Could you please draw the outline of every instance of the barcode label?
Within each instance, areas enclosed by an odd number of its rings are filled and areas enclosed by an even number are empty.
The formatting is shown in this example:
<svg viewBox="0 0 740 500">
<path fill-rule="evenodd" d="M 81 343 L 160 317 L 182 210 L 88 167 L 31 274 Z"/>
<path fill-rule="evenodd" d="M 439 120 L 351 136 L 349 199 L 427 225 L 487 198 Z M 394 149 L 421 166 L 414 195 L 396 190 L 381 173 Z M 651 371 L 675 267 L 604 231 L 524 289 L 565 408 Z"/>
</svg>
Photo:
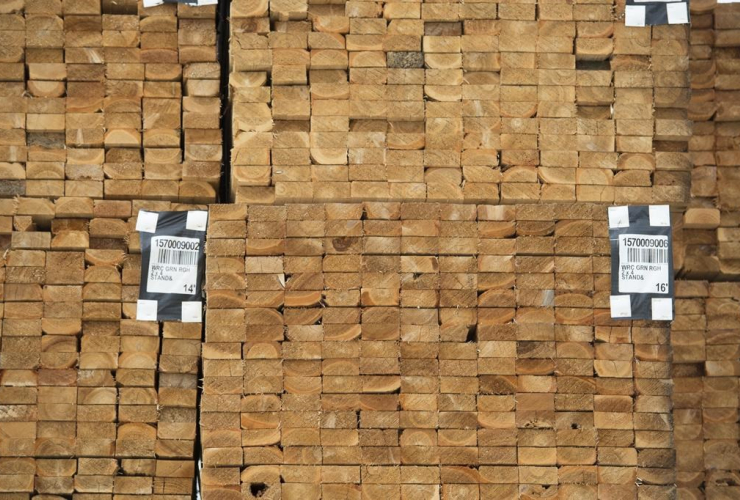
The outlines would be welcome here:
<svg viewBox="0 0 740 500">
<path fill-rule="evenodd" d="M 189 295 L 196 293 L 196 289 L 198 273 L 198 262 L 200 250 L 200 241 L 196 238 L 190 238 L 170 236 L 154 236 L 151 241 L 151 245 L 146 292 L 151 293 L 171 293 Z"/>
<path fill-rule="evenodd" d="M 650 264 L 668 264 L 668 253 L 667 249 L 643 248 L 627 248 L 627 263 Z"/>
<path fill-rule="evenodd" d="M 198 252 L 196 251 L 162 249 L 158 249 L 156 256 L 157 256 L 156 263 L 161 264 L 191 266 L 197 266 Z"/>
<path fill-rule="evenodd" d="M 668 236 L 657 235 L 621 234 L 618 238 L 619 252 L 619 270 L 618 289 L 619 293 L 646 293 L 669 294 L 669 267 L 670 253 Z"/>
</svg>

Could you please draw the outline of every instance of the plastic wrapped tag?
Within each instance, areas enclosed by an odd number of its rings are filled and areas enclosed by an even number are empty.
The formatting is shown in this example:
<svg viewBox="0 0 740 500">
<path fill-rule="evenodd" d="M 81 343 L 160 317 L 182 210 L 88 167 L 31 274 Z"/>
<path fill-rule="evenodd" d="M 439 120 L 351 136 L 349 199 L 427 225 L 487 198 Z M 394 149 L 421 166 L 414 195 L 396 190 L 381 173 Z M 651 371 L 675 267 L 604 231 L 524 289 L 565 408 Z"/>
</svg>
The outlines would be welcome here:
<svg viewBox="0 0 740 500">
<path fill-rule="evenodd" d="M 670 211 L 667 205 L 656 206 L 633 206 L 609 207 L 609 233 L 611 248 L 612 287 L 611 294 L 611 317 L 617 319 L 672 320 L 674 290 L 672 244 L 672 235 L 670 221 Z"/>
<path fill-rule="evenodd" d="M 137 305 L 137 319 L 145 321 L 169 321 L 202 322 L 202 289 L 205 259 L 204 248 L 208 215 L 207 211 L 151 212 L 141 210 L 138 215 L 136 229 L 140 232 L 142 260 L 139 299 Z"/>
<path fill-rule="evenodd" d="M 161 0 L 162 3 L 180 3 L 196 7 L 211 5 L 217 5 L 219 0 Z"/>
<path fill-rule="evenodd" d="M 625 26 L 632 27 L 639 27 L 672 24 L 690 24 L 689 11 L 689 1 L 663 0 L 626 0 L 625 11 Z"/>
<path fill-rule="evenodd" d="M 200 7 L 198 6 L 217 5 L 219 0 L 143 0 L 143 8 L 152 7 L 160 5 L 167 3 L 181 3 L 193 6 Z"/>
</svg>

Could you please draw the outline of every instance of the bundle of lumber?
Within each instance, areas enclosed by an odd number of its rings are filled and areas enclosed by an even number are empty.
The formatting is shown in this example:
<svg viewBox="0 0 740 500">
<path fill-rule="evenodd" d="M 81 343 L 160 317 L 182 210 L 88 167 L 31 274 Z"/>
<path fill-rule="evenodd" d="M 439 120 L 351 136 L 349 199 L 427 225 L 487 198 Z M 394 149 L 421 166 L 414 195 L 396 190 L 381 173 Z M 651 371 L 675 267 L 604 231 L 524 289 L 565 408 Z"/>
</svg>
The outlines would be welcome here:
<svg viewBox="0 0 740 500">
<path fill-rule="evenodd" d="M 152 210 L 176 209 L 168 202 L 133 202 L 121 200 L 94 200 L 90 198 L 60 198 L 56 203 L 41 199 L 0 200 L 2 255 L 0 297 L 3 301 L 0 358 L 0 497 L 9 499 L 50 498 L 127 498 L 190 500 L 194 492 L 197 379 L 202 325 L 135 321 L 141 261 L 134 214 L 141 208 Z"/>
<path fill-rule="evenodd" d="M 687 26 L 624 27 L 622 2 L 556 3 L 481 3 L 325 2 L 234 0 L 231 4 L 230 89 L 233 133 L 231 182 L 232 200 L 250 203 L 375 200 L 513 203 L 549 202 L 666 203 L 681 205 L 688 201 L 690 163 L 686 150 L 690 134 Z"/>
<path fill-rule="evenodd" d="M 215 6 L 199 7 L 171 4 L 146 9 L 134 0 L 7 0 L 0 3 L 0 169 L 0 196 L 23 196 L 53 199 L 61 197 L 86 197 L 115 200 L 167 200 L 188 203 L 215 202 L 220 176 L 221 148 L 219 83 L 220 67 L 217 61 Z"/>
<path fill-rule="evenodd" d="M 378 498 L 387 499 L 580 497 L 588 498 L 670 498 L 675 494 L 669 331 L 665 323 L 614 321 L 609 314 L 610 266 L 606 208 L 590 204 L 551 204 L 510 206 L 369 202 L 363 204 L 261 205 L 212 205 L 208 230 L 206 282 L 207 304 L 200 425 L 203 452 L 202 491 L 205 498 L 234 499 Z"/>
<path fill-rule="evenodd" d="M 740 322 L 740 283 L 689 281 L 676 281 L 676 318 L 671 328 L 671 339 L 674 355 L 673 362 L 675 443 L 679 497 L 689 499 L 727 499 L 740 497 L 740 448 L 738 444 L 738 421 L 740 384 L 740 338 L 737 333 Z"/>
<path fill-rule="evenodd" d="M 690 204 L 685 214 L 683 236 L 685 248 L 684 275 L 689 278 L 719 280 L 740 278 L 740 149 L 737 139 L 740 132 L 740 4 L 717 4 L 713 1 L 692 2 L 691 59 L 691 79 L 692 93 L 689 116 L 695 121 L 694 134 L 689 144 L 693 162 Z"/>
</svg>

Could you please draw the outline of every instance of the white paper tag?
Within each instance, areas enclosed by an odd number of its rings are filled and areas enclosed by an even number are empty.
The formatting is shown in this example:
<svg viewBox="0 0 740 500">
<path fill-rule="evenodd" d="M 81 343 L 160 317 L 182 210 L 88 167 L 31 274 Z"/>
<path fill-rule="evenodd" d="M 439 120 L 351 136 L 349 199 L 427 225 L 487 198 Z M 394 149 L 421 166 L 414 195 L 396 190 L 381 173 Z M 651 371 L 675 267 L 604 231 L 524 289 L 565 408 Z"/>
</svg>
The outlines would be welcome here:
<svg viewBox="0 0 740 500">
<path fill-rule="evenodd" d="M 619 254 L 619 274 L 618 289 L 619 293 L 646 293 L 669 294 L 669 249 L 668 236 L 658 235 L 620 234 L 618 238 Z"/>
<path fill-rule="evenodd" d="M 195 238 L 168 236 L 156 236 L 152 237 L 146 289 L 147 293 L 170 293 L 191 295 L 196 292 L 198 273 L 198 256 L 201 242 Z"/>
<path fill-rule="evenodd" d="M 152 233 L 156 232 L 159 214 L 156 212 L 151 212 L 140 210 L 137 217 L 136 230 L 140 232 L 145 232 Z"/>
<path fill-rule="evenodd" d="M 688 24 L 689 20 L 688 15 L 687 3 L 680 2 L 682 3 L 668 3 L 666 7 L 668 23 L 671 24 Z"/>
<path fill-rule="evenodd" d="M 187 216 L 186 225 L 186 229 L 191 230 L 205 231 L 207 226 L 208 212 L 204 211 L 188 211 Z"/>
<path fill-rule="evenodd" d="M 614 318 L 629 318 L 632 314 L 631 310 L 630 295 L 610 295 L 611 317 Z"/>
<path fill-rule="evenodd" d="M 143 7 L 147 8 L 148 7 L 152 7 L 164 4 L 164 0 L 143 0 Z"/>
<path fill-rule="evenodd" d="M 668 205 L 649 205 L 649 220 L 650 226 L 661 226 L 666 227 L 670 226 L 670 210 Z"/>
<path fill-rule="evenodd" d="M 646 7 L 641 5 L 640 6 L 632 5 L 627 5 L 625 8 L 625 26 L 632 27 L 645 27 L 645 17 Z"/>
<path fill-rule="evenodd" d="M 614 228 L 629 227 L 629 210 L 627 206 L 613 206 L 608 208 L 608 213 L 609 227 Z"/>
<path fill-rule="evenodd" d="M 157 316 L 158 302 L 155 300 L 145 300 L 139 299 L 137 302 L 137 314 L 136 321 L 157 321 Z"/>
<path fill-rule="evenodd" d="M 181 322 L 202 322 L 202 302 L 198 301 L 186 301 L 182 303 L 182 313 Z"/>
<path fill-rule="evenodd" d="M 673 301 L 671 298 L 652 298 L 651 304 L 652 312 L 652 320 L 661 321 L 668 321 L 673 320 L 673 309 L 672 305 Z"/>
</svg>

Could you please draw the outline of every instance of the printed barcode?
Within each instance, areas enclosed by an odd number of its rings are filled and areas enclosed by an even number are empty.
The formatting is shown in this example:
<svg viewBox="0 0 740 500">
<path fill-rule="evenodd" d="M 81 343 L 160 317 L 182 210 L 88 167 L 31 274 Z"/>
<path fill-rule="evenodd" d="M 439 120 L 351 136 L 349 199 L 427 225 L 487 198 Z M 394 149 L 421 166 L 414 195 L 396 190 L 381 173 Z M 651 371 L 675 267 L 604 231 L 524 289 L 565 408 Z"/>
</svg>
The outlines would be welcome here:
<svg viewBox="0 0 740 500">
<path fill-rule="evenodd" d="M 197 266 L 198 251 L 189 251 L 166 249 L 159 249 L 156 255 L 156 264 L 180 265 L 189 266 Z"/>
<path fill-rule="evenodd" d="M 627 262 L 631 263 L 648 264 L 668 264 L 668 250 L 661 248 L 627 248 Z"/>
</svg>

